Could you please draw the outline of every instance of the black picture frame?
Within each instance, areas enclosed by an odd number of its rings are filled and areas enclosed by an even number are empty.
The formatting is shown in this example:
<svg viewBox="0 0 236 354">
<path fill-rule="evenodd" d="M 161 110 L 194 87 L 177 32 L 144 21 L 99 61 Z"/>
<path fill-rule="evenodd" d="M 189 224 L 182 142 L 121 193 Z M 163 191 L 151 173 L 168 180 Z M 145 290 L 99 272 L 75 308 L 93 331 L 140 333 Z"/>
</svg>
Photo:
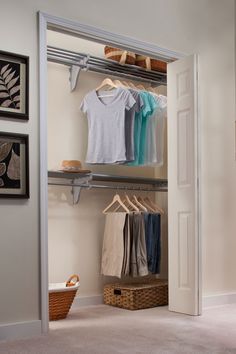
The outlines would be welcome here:
<svg viewBox="0 0 236 354">
<path fill-rule="evenodd" d="M 0 51 L 0 117 L 5 118 L 9 118 L 23 120 L 29 120 L 29 57 L 27 56 L 11 53 L 3 51 Z"/>
<path fill-rule="evenodd" d="M 0 132 L 0 198 L 22 198 L 27 199 L 30 197 L 29 188 L 29 136 L 24 134 L 11 133 L 7 132 Z"/>
</svg>

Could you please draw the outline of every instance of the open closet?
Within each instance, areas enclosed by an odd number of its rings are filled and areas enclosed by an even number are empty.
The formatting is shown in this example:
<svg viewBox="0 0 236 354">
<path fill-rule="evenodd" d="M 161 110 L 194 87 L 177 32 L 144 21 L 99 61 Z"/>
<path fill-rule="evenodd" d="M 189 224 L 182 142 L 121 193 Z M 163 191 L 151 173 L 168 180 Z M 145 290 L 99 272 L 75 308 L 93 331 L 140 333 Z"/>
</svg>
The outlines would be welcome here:
<svg viewBox="0 0 236 354">
<path fill-rule="evenodd" d="M 167 279 L 169 283 L 169 310 L 197 315 L 200 313 L 199 301 L 196 297 L 199 287 L 196 270 L 198 263 L 196 256 L 197 240 L 194 233 L 190 236 L 196 225 L 194 216 L 196 204 L 191 211 L 183 204 L 191 199 L 191 204 L 195 199 L 190 190 L 195 190 L 195 175 L 196 161 L 191 159 L 197 151 L 193 128 L 194 122 L 191 116 L 194 103 L 189 95 L 194 89 L 192 68 L 195 58 L 178 60 L 164 55 L 159 57 L 166 63 L 180 63 L 184 67 L 170 65 L 167 72 L 154 71 L 128 64 L 121 64 L 106 58 L 104 48 L 108 42 L 97 41 L 77 35 L 47 28 L 47 138 L 48 190 L 48 277 L 50 284 L 65 281 L 72 274 L 80 274 L 80 289 L 73 306 L 92 305 L 103 303 L 103 290 L 105 285 L 118 282 L 127 283 Z M 100 132 L 97 121 L 92 129 L 88 116 L 88 105 L 93 108 L 94 98 L 97 104 L 104 105 L 116 100 L 124 92 L 131 96 L 124 98 L 132 108 L 132 91 L 144 96 L 142 100 L 153 98 L 153 104 L 157 104 L 158 100 L 168 102 L 163 109 L 160 120 L 146 130 L 145 152 L 143 159 L 137 158 L 137 152 L 133 143 L 135 155 L 127 158 L 127 136 L 119 143 L 119 148 L 123 147 L 118 159 L 116 149 L 106 141 L 105 131 Z M 148 223 L 144 216 L 152 218 L 152 227 L 156 226 L 154 234 L 159 234 L 154 243 L 156 258 L 155 264 L 148 264 L 149 250 L 145 238 L 146 255 L 146 264 L 143 271 L 132 270 L 132 260 L 124 271 L 125 254 L 119 262 L 118 271 L 110 272 L 106 269 L 107 255 L 104 251 L 106 234 L 108 229 L 107 215 L 123 214 L 127 215 L 123 219 L 122 231 L 130 215 L 138 215 L 138 233 L 142 234 L 141 229 L 147 234 Z M 64 169 L 67 160 L 72 161 L 80 161 L 79 171 L 72 165 Z M 120 127 L 114 120 L 113 135 L 116 140 Z M 146 151 L 151 142 L 156 152 L 152 155 Z M 177 117 L 176 122 L 169 125 L 170 114 Z M 115 237 L 109 229 L 108 243 Z M 181 106 L 183 102 L 192 104 L 192 108 Z M 169 108 L 169 91 L 173 104 Z M 124 249 L 127 245 L 124 240 L 120 248 Z M 178 197 L 183 203 L 179 210 Z M 167 83 L 174 89 L 167 91 Z M 170 187 L 172 200 L 168 202 Z M 174 142 L 170 149 L 169 138 Z M 140 140 L 136 149 L 140 151 Z M 172 73 L 168 78 L 169 68 Z M 96 155 L 97 148 L 101 152 Z M 134 135 L 134 130 L 129 136 Z"/>
</svg>

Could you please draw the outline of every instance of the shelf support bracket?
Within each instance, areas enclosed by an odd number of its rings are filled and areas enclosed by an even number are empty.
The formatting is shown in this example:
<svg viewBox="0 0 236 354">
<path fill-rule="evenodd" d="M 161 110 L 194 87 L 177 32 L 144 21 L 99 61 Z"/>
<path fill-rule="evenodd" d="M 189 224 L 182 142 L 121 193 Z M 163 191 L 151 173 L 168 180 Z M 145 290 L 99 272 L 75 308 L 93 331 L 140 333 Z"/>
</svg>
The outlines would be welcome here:
<svg viewBox="0 0 236 354">
<path fill-rule="evenodd" d="M 79 203 L 81 194 L 82 187 L 80 186 L 72 186 L 71 195 L 72 193 L 73 199 L 73 205 L 75 205 Z"/>
<path fill-rule="evenodd" d="M 73 197 L 73 204 L 75 205 L 79 203 L 81 194 L 81 191 L 83 187 L 89 187 L 89 181 L 90 181 L 92 177 L 90 176 L 89 178 L 87 177 L 82 178 L 78 179 L 73 179 L 71 183 L 72 189 L 71 188 L 71 193 Z"/>
<path fill-rule="evenodd" d="M 78 65 L 75 64 L 73 65 L 69 68 L 70 76 L 69 75 L 70 87 L 72 93 L 76 88 L 81 70 L 88 71 L 87 64 L 88 66 L 89 54 L 82 59 L 79 62 L 78 60 Z"/>
</svg>

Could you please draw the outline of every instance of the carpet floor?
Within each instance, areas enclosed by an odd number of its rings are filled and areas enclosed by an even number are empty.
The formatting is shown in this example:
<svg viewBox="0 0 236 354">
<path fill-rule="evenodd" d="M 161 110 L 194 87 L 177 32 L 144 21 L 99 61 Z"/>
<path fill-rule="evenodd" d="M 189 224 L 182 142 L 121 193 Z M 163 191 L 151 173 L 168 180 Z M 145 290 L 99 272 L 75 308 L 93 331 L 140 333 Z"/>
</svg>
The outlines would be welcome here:
<svg viewBox="0 0 236 354">
<path fill-rule="evenodd" d="M 104 305 L 85 307 L 72 311 L 66 320 L 51 322 L 49 335 L 8 342 L 0 342 L 0 354 L 119 354 L 163 354 L 176 353 L 199 354 L 203 353 L 214 354 L 221 354 L 236 353 L 236 304 L 204 310 L 203 316 L 195 317 L 169 312 L 166 307 L 135 311 L 133 312 Z"/>
</svg>

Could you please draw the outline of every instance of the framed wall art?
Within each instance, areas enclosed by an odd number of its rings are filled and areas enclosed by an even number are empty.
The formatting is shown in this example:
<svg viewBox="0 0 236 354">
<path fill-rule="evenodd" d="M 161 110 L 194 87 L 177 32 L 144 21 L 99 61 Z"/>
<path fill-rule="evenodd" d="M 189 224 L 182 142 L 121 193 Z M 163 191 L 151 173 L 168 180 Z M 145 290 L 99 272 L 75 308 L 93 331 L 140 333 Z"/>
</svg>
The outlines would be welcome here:
<svg viewBox="0 0 236 354">
<path fill-rule="evenodd" d="M 7 118 L 11 118 L 25 120 L 29 120 L 29 57 L 11 53 L 0 51 L 0 117 Z"/>
<path fill-rule="evenodd" d="M 18 134 L 12 133 L 0 132 L 0 198 L 29 198 L 29 156 L 28 139 L 28 135 Z"/>
</svg>

